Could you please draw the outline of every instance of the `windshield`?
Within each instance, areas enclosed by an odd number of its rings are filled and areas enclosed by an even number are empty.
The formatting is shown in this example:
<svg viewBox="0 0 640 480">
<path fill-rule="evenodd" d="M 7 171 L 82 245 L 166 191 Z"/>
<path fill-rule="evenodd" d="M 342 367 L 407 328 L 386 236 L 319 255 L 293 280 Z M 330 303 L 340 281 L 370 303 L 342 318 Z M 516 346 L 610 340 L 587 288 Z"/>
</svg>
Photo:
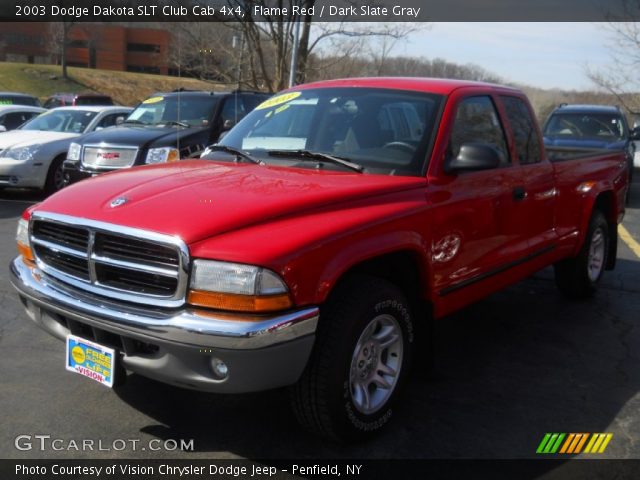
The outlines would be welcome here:
<svg viewBox="0 0 640 480">
<path fill-rule="evenodd" d="M 70 110 L 51 110 L 38 116 L 26 123 L 20 128 L 23 130 L 31 130 L 52 131 L 70 133 L 83 133 L 90 123 L 93 118 L 97 115 L 97 112 L 75 109 Z"/>
<path fill-rule="evenodd" d="M 207 126 L 212 119 L 215 107 L 218 101 L 217 97 L 200 95 L 198 96 L 189 96 L 174 95 L 166 97 L 157 96 L 146 99 L 133 110 L 125 122 L 148 125 L 157 125 L 170 124 L 176 122 L 191 126 Z"/>
<path fill-rule="evenodd" d="M 326 168 L 345 169 L 344 165 L 335 162 L 325 163 L 321 158 L 308 156 L 308 152 L 330 155 L 363 166 L 366 173 L 421 176 L 442 97 L 438 95 L 387 89 L 355 88 L 323 88 L 297 91 L 278 95 L 262 103 L 225 136 L 220 144 L 245 151 L 268 164 L 313 168 L 321 161 Z M 301 150 L 307 151 L 306 155 L 299 154 Z M 207 158 L 220 158 L 217 154 Z"/>
<path fill-rule="evenodd" d="M 586 139 L 610 141 L 620 140 L 624 139 L 626 133 L 623 121 L 619 114 L 589 113 L 565 113 L 559 114 L 557 113 L 552 115 L 545 127 L 544 136 L 549 137 L 555 137 L 561 139 Z"/>
</svg>

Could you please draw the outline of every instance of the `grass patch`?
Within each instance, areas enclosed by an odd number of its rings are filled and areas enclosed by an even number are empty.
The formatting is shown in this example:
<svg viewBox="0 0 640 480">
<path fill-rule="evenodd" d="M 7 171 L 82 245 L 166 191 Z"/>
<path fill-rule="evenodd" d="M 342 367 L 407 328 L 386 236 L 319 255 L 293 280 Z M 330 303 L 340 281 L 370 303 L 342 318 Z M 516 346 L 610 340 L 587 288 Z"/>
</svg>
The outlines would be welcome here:
<svg viewBox="0 0 640 480">
<path fill-rule="evenodd" d="M 180 88 L 196 90 L 200 89 L 209 90 L 223 90 L 236 88 L 215 83 L 193 79 L 149 74 L 70 67 L 68 73 L 70 78 L 66 80 L 62 78 L 60 66 L 51 65 L 31 64 L 0 62 L 0 91 L 13 91 L 35 95 L 43 100 L 52 94 L 58 92 L 93 92 L 106 94 L 111 96 L 115 102 L 124 105 L 133 105 L 155 92 L 165 92 Z"/>
<path fill-rule="evenodd" d="M 70 79 L 68 80 L 62 79 L 61 72 L 59 67 L 44 65 L 37 65 L 0 62 L 0 90 L 24 93 L 34 95 L 42 99 L 47 97 L 56 92 L 73 92 L 86 90 L 86 87 Z"/>
</svg>

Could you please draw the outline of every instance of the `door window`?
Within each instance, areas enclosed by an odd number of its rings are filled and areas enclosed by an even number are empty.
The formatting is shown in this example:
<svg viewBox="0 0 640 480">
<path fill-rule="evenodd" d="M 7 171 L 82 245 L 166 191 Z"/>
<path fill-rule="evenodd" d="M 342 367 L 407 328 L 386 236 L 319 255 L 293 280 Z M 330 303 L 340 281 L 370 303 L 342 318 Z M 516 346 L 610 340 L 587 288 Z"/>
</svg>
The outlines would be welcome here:
<svg viewBox="0 0 640 480">
<path fill-rule="evenodd" d="M 222 122 L 225 127 L 229 127 L 234 125 L 246 115 L 243 99 L 238 95 L 234 95 L 227 98 L 224 103 L 221 114 Z"/>
<path fill-rule="evenodd" d="M 17 128 L 31 118 L 36 115 L 36 113 L 28 112 L 12 112 L 6 114 L 0 122 L 7 130 L 12 130 Z"/>
<path fill-rule="evenodd" d="M 104 117 L 98 124 L 95 128 L 105 128 L 110 127 L 116 125 L 116 121 L 118 117 L 124 117 L 127 115 L 123 113 L 116 113 L 114 114 L 109 114 Z"/>
<path fill-rule="evenodd" d="M 509 166 L 509 159 L 504 132 L 494 105 L 490 97 L 486 96 L 475 96 L 464 99 L 458 106 L 451 137 L 450 148 L 452 157 L 455 158 L 459 154 L 461 146 L 466 143 L 481 143 L 493 147 L 500 155 L 502 166 Z"/>
<path fill-rule="evenodd" d="M 513 133 L 519 164 L 529 164 L 541 162 L 540 139 L 535 124 L 529 109 L 523 100 L 517 97 L 509 96 L 502 96 L 501 99 L 504 105 L 507 117 L 510 123 Z"/>
</svg>

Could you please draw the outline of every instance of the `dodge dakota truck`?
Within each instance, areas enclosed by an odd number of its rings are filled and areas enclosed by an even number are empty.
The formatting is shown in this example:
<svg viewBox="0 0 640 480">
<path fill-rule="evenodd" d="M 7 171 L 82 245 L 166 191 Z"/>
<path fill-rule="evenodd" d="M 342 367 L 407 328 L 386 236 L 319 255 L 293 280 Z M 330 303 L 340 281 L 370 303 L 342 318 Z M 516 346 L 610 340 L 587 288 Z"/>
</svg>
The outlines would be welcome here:
<svg viewBox="0 0 640 480">
<path fill-rule="evenodd" d="M 330 438 L 356 440 L 380 430 L 391 420 L 412 360 L 422 369 L 431 342 L 431 322 L 553 264 L 559 289 L 573 299 L 592 295 L 604 271 L 616 266 L 617 225 L 623 218 L 629 168 L 622 152 L 554 161 L 545 154 L 541 133 L 526 97 L 518 89 L 463 81 L 410 78 L 371 78 L 327 81 L 294 87 L 261 103 L 200 159 L 138 167 L 78 182 L 25 211 L 17 227 L 18 256 L 11 264 L 11 279 L 32 321 L 66 343 L 65 368 L 107 385 L 116 385 L 132 372 L 177 386 L 211 392 L 240 393 L 289 386 L 295 415 L 306 428 Z"/>
</svg>

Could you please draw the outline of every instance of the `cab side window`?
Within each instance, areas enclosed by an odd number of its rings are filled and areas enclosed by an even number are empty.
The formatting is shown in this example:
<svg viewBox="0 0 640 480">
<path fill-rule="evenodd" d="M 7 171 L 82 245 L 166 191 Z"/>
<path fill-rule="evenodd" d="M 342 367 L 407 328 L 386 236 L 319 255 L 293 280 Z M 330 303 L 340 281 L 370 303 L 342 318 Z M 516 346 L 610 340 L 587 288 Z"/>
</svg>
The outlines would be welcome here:
<svg viewBox="0 0 640 480">
<path fill-rule="evenodd" d="M 17 128 L 37 114 L 38 113 L 32 112 L 12 112 L 6 114 L 0 122 L 7 130 L 12 130 Z"/>
<path fill-rule="evenodd" d="M 122 113 L 116 113 L 114 114 L 109 114 L 104 117 L 98 124 L 95 128 L 105 128 L 110 127 L 116 125 L 116 121 L 118 117 L 123 116 L 121 117 L 126 117 L 126 114 Z"/>
<path fill-rule="evenodd" d="M 518 159 L 520 165 L 537 163 L 541 161 L 540 140 L 535 124 L 529 109 L 523 100 L 517 97 L 507 96 L 500 96 L 513 132 Z"/>
<path fill-rule="evenodd" d="M 491 146 L 499 153 L 502 167 L 510 165 L 508 151 L 506 145 L 505 135 L 493 102 L 489 96 L 474 96 L 462 100 L 458 105 L 450 142 L 450 151 L 452 158 L 457 157 L 463 144 L 470 143 L 480 143 Z"/>
<path fill-rule="evenodd" d="M 224 126 L 233 126 L 243 118 L 247 113 L 245 109 L 243 99 L 238 95 L 234 95 L 225 99 L 221 114 L 222 121 Z"/>
</svg>

